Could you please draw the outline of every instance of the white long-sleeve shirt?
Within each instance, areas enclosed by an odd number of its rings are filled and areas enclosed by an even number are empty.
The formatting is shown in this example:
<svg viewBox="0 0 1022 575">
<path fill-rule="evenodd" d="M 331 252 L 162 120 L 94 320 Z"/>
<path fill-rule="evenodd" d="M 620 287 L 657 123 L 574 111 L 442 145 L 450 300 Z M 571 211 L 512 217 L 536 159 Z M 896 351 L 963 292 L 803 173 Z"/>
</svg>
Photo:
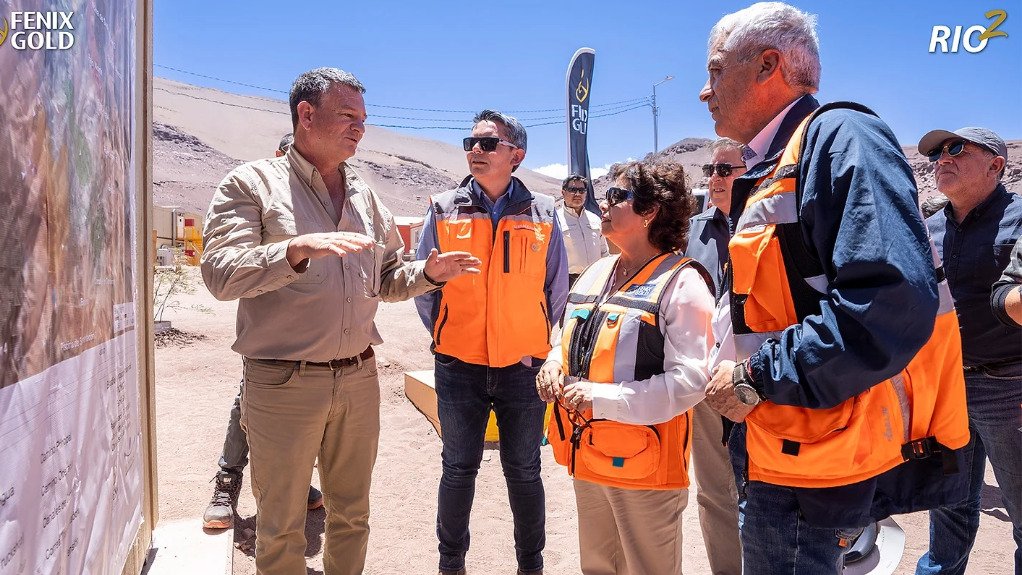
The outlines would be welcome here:
<svg viewBox="0 0 1022 575">
<path fill-rule="evenodd" d="M 646 425 L 665 422 L 693 407 L 703 399 L 710 375 L 709 367 L 710 351 L 714 346 L 712 323 L 714 308 L 714 298 L 697 270 L 685 268 L 666 286 L 665 301 L 659 311 L 660 328 L 664 338 L 665 372 L 644 380 L 593 384 L 593 416 L 626 423 Z M 547 357 L 559 361 L 562 356 L 560 342 Z"/>
</svg>

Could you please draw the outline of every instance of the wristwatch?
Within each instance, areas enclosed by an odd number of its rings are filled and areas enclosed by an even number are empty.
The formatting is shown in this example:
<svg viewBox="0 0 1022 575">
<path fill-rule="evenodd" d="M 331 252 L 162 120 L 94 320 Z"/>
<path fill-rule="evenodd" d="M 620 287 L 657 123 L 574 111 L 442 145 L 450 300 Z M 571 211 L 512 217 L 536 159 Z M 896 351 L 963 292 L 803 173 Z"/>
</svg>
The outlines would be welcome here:
<svg viewBox="0 0 1022 575">
<path fill-rule="evenodd" d="M 758 404 L 764 399 L 753 385 L 753 380 L 751 376 L 746 362 L 738 362 L 733 369 L 733 389 L 736 396 L 743 404 L 754 406 Z"/>
</svg>

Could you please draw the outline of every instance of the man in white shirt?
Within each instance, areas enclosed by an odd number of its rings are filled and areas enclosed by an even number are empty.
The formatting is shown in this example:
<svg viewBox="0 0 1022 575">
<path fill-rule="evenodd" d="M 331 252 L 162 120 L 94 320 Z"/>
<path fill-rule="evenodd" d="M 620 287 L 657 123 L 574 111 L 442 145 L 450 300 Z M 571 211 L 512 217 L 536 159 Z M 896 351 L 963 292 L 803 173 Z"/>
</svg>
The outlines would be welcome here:
<svg viewBox="0 0 1022 575">
<path fill-rule="evenodd" d="M 559 220 L 568 258 L 570 287 L 585 268 L 602 257 L 609 255 L 608 244 L 601 231 L 601 216 L 585 209 L 586 196 L 588 187 L 586 178 L 573 173 L 563 180 L 562 187 L 563 207 L 558 209 Z"/>
</svg>

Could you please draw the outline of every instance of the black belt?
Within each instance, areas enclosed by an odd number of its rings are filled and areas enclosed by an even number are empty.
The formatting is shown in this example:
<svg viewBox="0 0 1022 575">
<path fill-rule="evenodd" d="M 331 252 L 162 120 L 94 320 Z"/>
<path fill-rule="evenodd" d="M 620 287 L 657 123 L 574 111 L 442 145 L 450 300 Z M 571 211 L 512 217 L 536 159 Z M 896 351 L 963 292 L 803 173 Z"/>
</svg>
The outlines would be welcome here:
<svg viewBox="0 0 1022 575">
<path fill-rule="evenodd" d="M 335 359 L 325 362 L 305 362 L 305 366 L 316 367 L 323 367 L 335 370 L 344 367 L 354 365 L 362 361 L 366 361 L 374 356 L 374 351 L 371 346 L 358 355 L 346 358 Z"/>
</svg>

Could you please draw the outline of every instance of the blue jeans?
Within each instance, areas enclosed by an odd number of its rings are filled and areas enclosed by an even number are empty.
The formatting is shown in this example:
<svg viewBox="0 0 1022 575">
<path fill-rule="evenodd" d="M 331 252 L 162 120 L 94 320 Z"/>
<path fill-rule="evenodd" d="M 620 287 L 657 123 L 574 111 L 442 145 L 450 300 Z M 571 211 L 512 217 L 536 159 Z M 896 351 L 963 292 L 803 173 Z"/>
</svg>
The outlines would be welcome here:
<svg viewBox="0 0 1022 575">
<path fill-rule="evenodd" d="M 966 373 L 966 389 L 971 439 L 965 450 L 966 472 L 970 473 L 969 495 L 966 500 L 957 506 L 941 507 L 930 512 L 930 549 L 919 559 L 916 575 L 965 573 L 968 559 L 978 531 L 986 461 L 988 456 L 1001 492 L 1001 497 L 1012 523 L 1012 532 L 1016 547 L 1014 557 L 1014 573 L 1022 575 L 1022 441 L 1020 409 L 1022 402 L 1022 364 L 1007 368 Z M 1003 572 L 1009 572 L 1006 565 Z"/>
<path fill-rule="evenodd" d="M 749 575 L 784 573 L 788 575 L 839 575 L 842 570 L 845 549 L 841 539 L 852 540 L 863 530 L 859 527 L 837 528 L 823 528 L 810 525 L 800 510 L 799 503 L 794 489 L 762 482 L 745 480 L 747 457 L 744 424 L 734 425 L 728 444 L 739 493 L 739 527 L 742 546 L 744 574 Z"/>
<path fill-rule="evenodd" d="M 543 568 L 542 554 L 545 544 L 545 495 L 541 477 L 540 445 L 543 435 L 545 404 L 537 395 L 535 380 L 538 369 L 518 363 L 507 367 L 497 368 L 465 363 L 448 355 L 436 354 L 435 382 L 442 435 L 442 473 L 438 496 L 437 531 L 441 570 L 457 570 L 463 568 L 470 541 L 469 519 L 475 492 L 475 482 L 482 459 L 485 431 L 491 406 L 495 413 L 500 432 L 500 458 L 507 486 L 514 527 L 515 548 L 519 568 L 525 572 Z"/>
</svg>

